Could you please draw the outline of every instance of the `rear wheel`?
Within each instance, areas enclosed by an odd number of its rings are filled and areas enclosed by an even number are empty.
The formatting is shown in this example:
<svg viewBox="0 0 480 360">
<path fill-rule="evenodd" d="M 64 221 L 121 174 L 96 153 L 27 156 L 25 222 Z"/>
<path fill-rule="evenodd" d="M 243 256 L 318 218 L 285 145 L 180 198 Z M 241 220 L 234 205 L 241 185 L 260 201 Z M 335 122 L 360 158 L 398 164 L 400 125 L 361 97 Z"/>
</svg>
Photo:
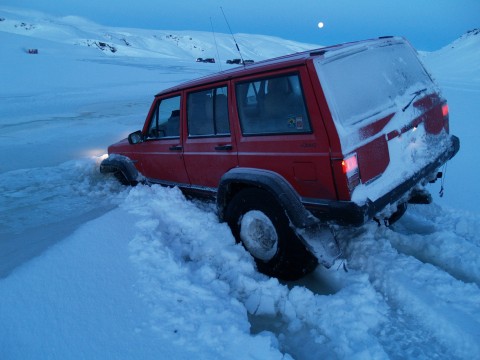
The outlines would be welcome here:
<svg viewBox="0 0 480 360">
<path fill-rule="evenodd" d="M 296 280 L 314 270 L 318 263 L 317 259 L 308 251 L 289 225 L 290 222 L 284 210 L 269 192 L 255 188 L 247 188 L 236 194 L 227 206 L 225 213 L 225 219 L 229 225 L 237 241 L 242 243 L 245 248 L 254 258 L 259 272 L 285 280 Z"/>
</svg>

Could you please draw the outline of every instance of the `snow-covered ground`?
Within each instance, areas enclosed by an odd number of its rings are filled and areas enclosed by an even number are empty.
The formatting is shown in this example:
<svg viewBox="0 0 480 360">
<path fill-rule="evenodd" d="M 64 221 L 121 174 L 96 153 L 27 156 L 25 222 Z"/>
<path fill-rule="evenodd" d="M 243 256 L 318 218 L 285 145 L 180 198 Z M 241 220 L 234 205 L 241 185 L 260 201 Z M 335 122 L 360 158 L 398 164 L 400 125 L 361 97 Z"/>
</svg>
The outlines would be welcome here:
<svg viewBox="0 0 480 360">
<path fill-rule="evenodd" d="M 167 86 L 226 68 L 225 60 L 238 57 L 230 35 L 216 34 L 217 52 L 212 34 L 108 28 L 74 17 L 58 19 L 44 14 L 0 8 L 0 324 L 0 359 L 291 359 L 480 359 L 480 193 L 476 187 L 480 172 L 476 159 L 476 138 L 480 132 L 478 101 L 480 94 L 480 33 L 472 32 L 435 53 L 424 53 L 422 57 L 442 88 L 450 106 L 451 132 L 461 137 L 461 151 L 447 167 L 444 196 L 428 206 L 410 206 L 404 218 L 392 228 L 378 227 L 372 223 L 358 229 L 340 229 L 338 236 L 349 268 L 346 273 L 340 263 L 329 270 L 320 268 L 300 282 L 282 283 L 257 273 L 251 257 L 234 240 L 227 226 L 218 222 L 212 204 L 185 199 L 178 189 L 140 186 L 133 188 L 122 187 L 113 179 L 99 175 L 98 165 L 109 144 L 140 128 L 154 94 Z M 245 58 L 256 60 L 314 47 L 264 36 L 236 36 Z M 195 57 L 216 57 L 217 64 L 195 63 Z M 437 194 L 441 184 L 434 184 L 430 191 Z M 27 54 L 26 49 L 38 49 L 38 55 Z"/>
</svg>

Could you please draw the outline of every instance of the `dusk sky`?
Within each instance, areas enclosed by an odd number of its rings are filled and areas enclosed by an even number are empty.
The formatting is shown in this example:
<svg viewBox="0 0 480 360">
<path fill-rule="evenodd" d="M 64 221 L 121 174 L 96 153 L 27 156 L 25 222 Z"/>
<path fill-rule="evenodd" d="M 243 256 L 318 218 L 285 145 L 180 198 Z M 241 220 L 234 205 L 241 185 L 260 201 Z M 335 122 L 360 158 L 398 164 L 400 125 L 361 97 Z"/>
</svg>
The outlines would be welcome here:
<svg viewBox="0 0 480 360">
<path fill-rule="evenodd" d="M 233 33 L 246 33 L 272 35 L 291 40 L 322 45 L 326 45 L 387 35 L 405 36 L 419 50 L 437 50 L 474 28 L 480 28 L 480 0 L 404 0 L 400 1 L 362 0 L 299 0 L 295 1 L 275 0 L 156 0 L 100 0 L 3 0 L 1 5 L 42 11 L 57 16 L 75 15 L 84 17 L 102 25 L 167 30 L 189 30 L 212 31 L 212 24 L 215 32 L 229 32 L 220 7 L 224 10 Z M 319 28 L 318 22 L 323 22 L 323 28 Z"/>
</svg>

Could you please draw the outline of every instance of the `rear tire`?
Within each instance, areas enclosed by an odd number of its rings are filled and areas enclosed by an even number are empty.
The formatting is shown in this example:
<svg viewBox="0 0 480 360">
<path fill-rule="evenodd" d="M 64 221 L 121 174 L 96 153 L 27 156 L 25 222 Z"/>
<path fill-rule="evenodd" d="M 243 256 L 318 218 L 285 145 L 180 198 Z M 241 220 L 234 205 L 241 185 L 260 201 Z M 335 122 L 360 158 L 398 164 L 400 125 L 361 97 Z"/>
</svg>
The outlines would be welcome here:
<svg viewBox="0 0 480 360">
<path fill-rule="evenodd" d="M 284 210 L 270 193 L 264 190 L 253 188 L 247 188 L 237 193 L 228 204 L 225 213 L 225 220 L 229 225 L 237 242 L 241 242 L 246 249 L 254 258 L 259 272 L 284 280 L 296 280 L 313 271 L 318 264 L 316 257 L 309 252 L 295 233 L 289 226 L 290 222 Z"/>
</svg>

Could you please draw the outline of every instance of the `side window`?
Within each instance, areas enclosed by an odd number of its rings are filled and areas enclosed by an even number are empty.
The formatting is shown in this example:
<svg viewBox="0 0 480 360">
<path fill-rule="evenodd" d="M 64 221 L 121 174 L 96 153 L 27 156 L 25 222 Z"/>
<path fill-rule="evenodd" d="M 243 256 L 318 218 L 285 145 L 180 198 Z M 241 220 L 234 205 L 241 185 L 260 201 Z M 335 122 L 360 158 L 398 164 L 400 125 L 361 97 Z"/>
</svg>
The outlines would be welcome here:
<svg viewBox="0 0 480 360">
<path fill-rule="evenodd" d="M 274 134 L 303 133 L 310 133 L 311 129 L 300 80 L 297 74 L 264 78 L 249 82 L 237 83 L 236 88 L 237 106 L 243 135 Z"/>
<path fill-rule="evenodd" d="M 189 137 L 202 136 L 221 136 L 230 134 L 227 98 L 227 86 L 197 92 L 189 93 L 187 99 L 187 117 Z"/>
<path fill-rule="evenodd" d="M 156 109 L 150 121 L 147 137 L 149 139 L 153 139 L 179 137 L 180 131 L 180 96 L 177 96 L 161 100 Z"/>
</svg>

